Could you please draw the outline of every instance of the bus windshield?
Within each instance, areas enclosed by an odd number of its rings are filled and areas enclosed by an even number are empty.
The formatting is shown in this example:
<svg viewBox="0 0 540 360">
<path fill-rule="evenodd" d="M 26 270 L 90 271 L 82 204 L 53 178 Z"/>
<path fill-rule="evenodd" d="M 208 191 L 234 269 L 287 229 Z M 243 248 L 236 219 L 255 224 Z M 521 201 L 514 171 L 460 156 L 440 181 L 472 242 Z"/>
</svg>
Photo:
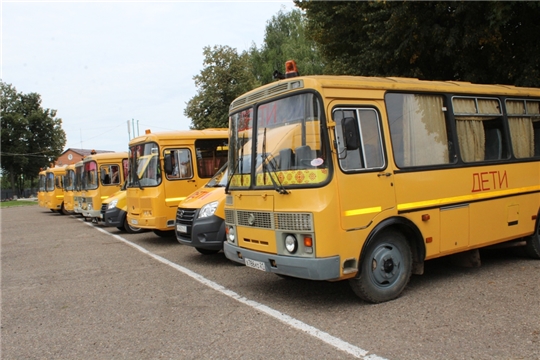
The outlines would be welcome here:
<svg viewBox="0 0 540 360">
<path fill-rule="evenodd" d="M 134 145 L 130 148 L 130 160 L 129 168 L 134 170 L 129 172 L 127 187 L 135 187 L 156 186 L 161 183 L 161 168 L 159 162 L 159 146 L 154 142 L 149 143 Z"/>
<path fill-rule="evenodd" d="M 86 190 L 94 190 L 98 188 L 98 184 L 97 163 L 94 161 L 84 162 L 83 183 L 83 189 Z"/>
<path fill-rule="evenodd" d="M 69 170 L 68 169 L 64 178 L 64 190 L 67 191 L 72 191 L 74 190 L 74 186 L 75 174 L 74 170 L 70 169 Z"/>
<path fill-rule="evenodd" d="M 75 167 L 74 188 L 75 191 L 80 191 L 82 190 L 83 178 L 83 171 L 84 169 L 82 165 L 81 166 L 77 166 Z"/>
<path fill-rule="evenodd" d="M 46 181 L 46 179 L 45 175 L 40 174 L 39 177 L 39 191 L 41 192 L 45 191 L 46 187 L 45 185 Z"/>
<path fill-rule="evenodd" d="M 286 188 L 317 186 L 327 181 L 330 158 L 328 151 L 328 142 L 321 128 L 323 124 L 320 118 L 322 107 L 318 98 L 312 93 L 294 95 L 260 105 L 252 109 L 247 109 L 231 115 L 230 119 L 231 137 L 229 157 L 229 162 L 233 175 L 231 179 L 230 188 L 269 188 L 273 187 L 278 191 L 284 193 Z"/>
</svg>

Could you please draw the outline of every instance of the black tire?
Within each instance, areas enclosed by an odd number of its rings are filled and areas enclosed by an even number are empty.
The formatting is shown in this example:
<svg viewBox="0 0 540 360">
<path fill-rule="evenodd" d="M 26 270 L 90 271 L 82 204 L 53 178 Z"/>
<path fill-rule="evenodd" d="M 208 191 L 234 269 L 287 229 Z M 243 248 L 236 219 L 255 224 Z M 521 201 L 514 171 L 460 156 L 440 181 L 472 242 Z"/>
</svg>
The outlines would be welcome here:
<svg viewBox="0 0 540 360">
<path fill-rule="evenodd" d="M 155 229 L 157 230 L 153 230 L 153 231 L 156 235 L 160 237 L 165 238 L 175 237 L 175 231 L 173 230 L 165 231 Z"/>
<path fill-rule="evenodd" d="M 412 254 L 411 249 L 403 234 L 393 230 L 388 230 L 378 235 L 367 247 L 361 258 L 358 275 L 354 278 L 349 280 L 350 285 L 357 296 L 366 301 L 373 303 L 379 303 L 391 300 L 397 298 L 405 288 L 410 279 L 412 271 Z"/>
<path fill-rule="evenodd" d="M 60 213 L 63 215 L 67 215 L 70 213 L 65 209 L 64 204 L 62 201 Z"/>
<path fill-rule="evenodd" d="M 534 259 L 540 259 L 540 222 L 539 222 L 536 229 L 535 233 L 525 238 L 526 240 L 525 250 L 528 256 Z"/>
<path fill-rule="evenodd" d="M 127 216 L 124 219 L 123 226 L 121 229 L 130 234 L 143 232 L 141 231 L 144 229 L 131 226 L 128 221 Z"/>
<path fill-rule="evenodd" d="M 195 248 L 200 254 L 207 255 L 211 255 L 219 253 L 220 250 L 216 250 L 206 249 L 198 247 L 195 247 Z"/>
</svg>

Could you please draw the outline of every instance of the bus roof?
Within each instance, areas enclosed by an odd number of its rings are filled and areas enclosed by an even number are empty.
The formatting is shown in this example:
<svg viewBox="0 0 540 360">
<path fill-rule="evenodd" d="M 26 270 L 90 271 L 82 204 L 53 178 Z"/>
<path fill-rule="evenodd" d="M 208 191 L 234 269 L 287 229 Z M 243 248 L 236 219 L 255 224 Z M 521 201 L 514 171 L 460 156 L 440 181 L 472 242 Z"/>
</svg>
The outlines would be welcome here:
<svg viewBox="0 0 540 360">
<path fill-rule="evenodd" d="M 125 152 L 101 153 L 90 155 L 85 157 L 83 161 L 85 163 L 92 160 L 97 161 L 109 161 L 120 160 L 128 157 L 128 155 L 127 151 Z"/>
<path fill-rule="evenodd" d="M 345 76 L 315 75 L 289 78 L 265 85 L 250 91 L 234 100 L 229 107 L 231 112 L 254 103 L 262 98 L 304 88 L 320 88 L 324 91 L 329 91 L 333 89 L 366 90 L 380 90 L 378 97 L 382 98 L 385 91 L 413 91 L 438 92 L 447 92 L 459 94 L 475 94 L 511 96 L 520 97 L 540 96 L 540 88 L 520 87 L 508 85 L 493 85 L 454 81 L 436 81 L 420 80 L 412 78 L 384 77 Z"/>
<path fill-rule="evenodd" d="M 199 139 L 205 139 L 228 138 L 228 129 L 224 128 L 211 128 L 213 129 L 196 130 L 174 131 L 161 132 L 153 133 L 151 132 L 132 139 L 129 143 L 130 146 L 134 144 L 142 143 L 152 141 L 164 141 L 187 140 L 191 141 Z"/>
</svg>

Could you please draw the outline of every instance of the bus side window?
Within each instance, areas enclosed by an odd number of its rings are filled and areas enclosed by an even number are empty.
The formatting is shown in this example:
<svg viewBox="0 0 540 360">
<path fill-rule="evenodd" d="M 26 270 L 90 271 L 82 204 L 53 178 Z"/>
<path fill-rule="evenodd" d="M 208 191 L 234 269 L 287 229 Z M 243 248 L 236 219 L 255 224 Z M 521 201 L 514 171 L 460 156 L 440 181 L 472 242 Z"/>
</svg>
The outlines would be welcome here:
<svg viewBox="0 0 540 360">
<path fill-rule="evenodd" d="M 464 162 L 473 162 L 506 159 L 509 154 L 505 140 L 503 124 L 503 120 L 501 116 L 501 108 L 498 99 L 492 98 L 458 97 L 454 97 L 452 100 L 456 123 L 459 146 L 462 158 Z"/>
<path fill-rule="evenodd" d="M 536 122 L 535 124 L 534 122 L 534 131 L 533 129 L 534 137 L 534 155 L 535 157 L 540 156 L 540 122 Z"/>
</svg>

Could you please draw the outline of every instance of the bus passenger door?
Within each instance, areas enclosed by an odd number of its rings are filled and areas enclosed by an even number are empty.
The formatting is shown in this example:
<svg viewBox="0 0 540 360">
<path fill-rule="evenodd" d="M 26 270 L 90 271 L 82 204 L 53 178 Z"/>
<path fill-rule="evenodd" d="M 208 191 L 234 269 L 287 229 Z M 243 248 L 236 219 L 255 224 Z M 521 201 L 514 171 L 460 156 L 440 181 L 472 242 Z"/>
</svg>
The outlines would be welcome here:
<svg viewBox="0 0 540 360">
<path fill-rule="evenodd" d="M 362 106 L 351 108 L 334 108 L 333 117 L 336 123 L 335 134 L 339 169 L 336 169 L 336 177 L 338 182 L 341 217 L 341 225 L 344 230 L 356 230 L 367 228 L 378 214 L 395 207 L 395 197 L 393 183 L 394 175 L 384 155 L 381 125 L 379 114 L 375 108 Z"/>
<path fill-rule="evenodd" d="M 196 168 L 193 162 L 192 150 L 188 148 L 178 148 L 174 149 L 166 149 L 164 152 L 165 158 L 169 158 L 171 168 L 167 169 L 168 166 L 165 166 L 165 201 L 168 207 L 175 207 L 190 194 L 196 190 L 201 186 L 203 181 L 199 179 L 195 171 Z"/>
</svg>

